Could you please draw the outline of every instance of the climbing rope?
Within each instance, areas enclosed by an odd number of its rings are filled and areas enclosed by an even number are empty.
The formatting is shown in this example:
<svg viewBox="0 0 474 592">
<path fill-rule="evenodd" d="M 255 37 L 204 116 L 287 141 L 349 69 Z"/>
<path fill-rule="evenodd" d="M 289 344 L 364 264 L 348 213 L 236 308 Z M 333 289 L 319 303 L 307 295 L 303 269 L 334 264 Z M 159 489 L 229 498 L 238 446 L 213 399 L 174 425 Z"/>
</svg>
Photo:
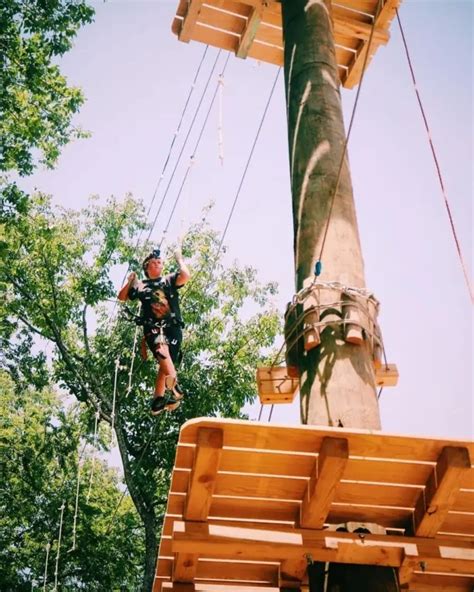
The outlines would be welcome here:
<svg viewBox="0 0 474 592">
<path fill-rule="evenodd" d="M 115 363 L 114 385 L 113 390 L 112 408 L 111 417 L 111 441 L 110 443 L 111 447 L 114 447 L 115 441 L 115 410 L 117 390 L 118 375 L 118 371 L 122 368 L 120 365 L 120 360 L 116 358 Z"/>
<path fill-rule="evenodd" d="M 175 143 L 181 129 L 188 106 L 196 85 L 201 69 L 206 57 L 209 47 L 210 46 L 206 45 L 204 52 L 200 61 L 183 108 L 179 122 L 175 132 L 174 132 L 167 156 L 157 183 L 155 187 L 151 201 L 146 216 L 148 218 L 154 203 L 157 193 L 165 174 L 171 155 Z M 138 248 L 139 243 L 141 236 L 141 232 L 140 232 L 135 250 Z"/>
<path fill-rule="evenodd" d="M 46 588 L 48 569 L 49 555 L 51 547 L 51 544 L 48 542 L 45 547 L 46 551 L 46 555 L 44 572 L 43 579 L 43 592 L 46 592 Z"/>
<path fill-rule="evenodd" d="M 441 171 L 436 151 L 434 146 L 430 129 L 417 85 L 411 58 L 403 28 L 397 7 L 395 8 L 398 23 L 405 51 L 413 85 L 427 135 L 429 144 L 435 165 L 439 182 L 452 233 L 464 276 L 471 300 L 474 303 L 474 292 L 469 275 L 456 230 Z"/>
<path fill-rule="evenodd" d="M 360 94 L 368 60 L 370 53 L 371 46 L 376 24 L 381 8 L 383 4 L 383 0 L 378 0 L 376 12 L 372 24 L 363 63 L 360 80 L 358 86 L 346 137 L 344 143 L 336 179 L 336 182 L 330 203 L 328 215 L 326 222 L 319 254 L 318 261 L 321 264 L 324 249 L 332 213 L 335 200 L 341 178 L 342 170 L 353 125 L 358 104 Z"/>
<path fill-rule="evenodd" d="M 231 54 L 229 52 L 225 62 L 210 103 L 203 123 L 200 130 L 198 137 L 191 155 L 190 160 L 174 202 L 172 209 L 163 232 L 163 236 L 159 244 L 159 248 L 161 249 L 167 233 L 180 198 L 185 184 L 196 156 L 197 151 L 199 146 L 217 95 L 220 87 L 220 82 L 225 72 Z"/>
<path fill-rule="evenodd" d="M 81 462 L 82 456 L 86 446 L 85 442 L 83 448 L 80 454 L 78 451 L 78 465 L 76 479 L 76 486 L 75 505 L 73 521 L 73 540 L 71 549 L 68 551 L 74 551 L 76 548 L 76 543 L 77 521 L 78 516 L 79 496 L 80 489 L 81 467 L 82 463 Z"/>
<path fill-rule="evenodd" d="M 145 242 L 148 242 L 155 227 L 164 204 L 177 169 L 180 162 L 195 123 L 199 114 L 211 80 L 221 54 L 221 50 L 219 50 L 216 57 L 203 90 L 198 104 L 195 110 L 194 115 L 178 156 L 176 162 L 165 190 L 154 218 L 149 232 Z"/>
<path fill-rule="evenodd" d="M 54 576 L 55 576 L 53 592 L 57 592 L 58 578 L 58 572 L 60 555 L 61 543 L 62 534 L 63 520 L 65 505 L 64 500 L 60 509 L 60 519 L 58 539 L 57 554 L 56 553 L 55 569 Z"/>
<path fill-rule="evenodd" d="M 188 293 L 190 288 L 192 285 L 195 278 L 200 276 L 204 269 L 204 267 L 211 271 L 211 278 L 213 269 L 221 250 L 232 218 L 249 168 L 250 163 L 258 141 L 273 95 L 280 74 L 281 66 L 278 70 L 271 88 L 256 134 L 249 153 L 232 205 L 216 252 L 211 261 L 207 263 L 203 263 L 198 271 L 188 283 L 184 289 L 183 294 L 183 300 Z M 208 286 L 209 288 L 212 284 L 210 282 Z"/>
<path fill-rule="evenodd" d="M 95 463 L 96 451 L 98 439 L 98 428 L 99 412 L 95 412 L 95 419 L 93 441 L 93 451 L 91 461 L 91 470 L 89 479 L 88 490 L 86 501 L 88 503 L 90 498 L 93 479 L 95 467 Z"/>
<path fill-rule="evenodd" d="M 218 121 L 218 156 L 222 166 L 224 163 L 224 156 L 223 133 L 223 98 L 224 82 L 224 78 L 222 74 L 219 78 L 219 98 Z"/>
</svg>

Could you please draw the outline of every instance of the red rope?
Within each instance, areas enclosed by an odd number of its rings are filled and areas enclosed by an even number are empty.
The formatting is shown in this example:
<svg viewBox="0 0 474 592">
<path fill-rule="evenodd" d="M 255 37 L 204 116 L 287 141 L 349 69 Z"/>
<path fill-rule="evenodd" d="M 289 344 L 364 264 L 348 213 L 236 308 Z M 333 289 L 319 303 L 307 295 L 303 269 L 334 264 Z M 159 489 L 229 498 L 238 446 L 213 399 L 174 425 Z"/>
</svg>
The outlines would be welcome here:
<svg viewBox="0 0 474 592">
<path fill-rule="evenodd" d="M 469 276 L 456 231 L 453 218 L 448 200 L 438 159 L 431 136 L 430 130 L 418 89 L 410 56 L 404 32 L 397 8 L 396 14 L 404 46 L 414 88 L 428 137 L 429 142 L 442 192 L 443 197 L 456 247 L 460 260 L 467 286 L 470 294 L 471 302 L 474 302 L 474 295 L 473 290 Z"/>
</svg>

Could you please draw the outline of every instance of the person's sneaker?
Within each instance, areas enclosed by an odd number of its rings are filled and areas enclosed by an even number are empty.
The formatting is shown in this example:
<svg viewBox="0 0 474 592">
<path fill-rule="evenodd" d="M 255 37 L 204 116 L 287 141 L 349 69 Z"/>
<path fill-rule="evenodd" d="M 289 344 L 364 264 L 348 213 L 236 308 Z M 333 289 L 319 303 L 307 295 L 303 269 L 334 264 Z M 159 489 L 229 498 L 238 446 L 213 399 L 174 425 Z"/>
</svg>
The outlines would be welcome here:
<svg viewBox="0 0 474 592">
<path fill-rule="evenodd" d="M 180 401 L 174 397 L 171 393 L 167 393 L 163 396 L 157 396 L 152 398 L 150 402 L 150 410 L 151 414 L 155 416 L 165 411 L 173 411 L 179 407 Z"/>
</svg>

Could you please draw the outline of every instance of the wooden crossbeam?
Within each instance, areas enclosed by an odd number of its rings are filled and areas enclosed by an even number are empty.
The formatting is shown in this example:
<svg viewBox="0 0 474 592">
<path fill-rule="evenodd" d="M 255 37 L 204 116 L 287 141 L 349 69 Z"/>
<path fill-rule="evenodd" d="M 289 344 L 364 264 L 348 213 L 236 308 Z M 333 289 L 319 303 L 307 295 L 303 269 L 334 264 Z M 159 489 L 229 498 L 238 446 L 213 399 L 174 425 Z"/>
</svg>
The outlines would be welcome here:
<svg viewBox="0 0 474 592">
<path fill-rule="evenodd" d="M 179 40 L 187 43 L 191 40 L 192 34 L 202 8 L 203 0 L 192 0 L 188 5 L 188 9 L 186 14 L 181 24 L 181 28 L 178 36 Z"/>
<path fill-rule="evenodd" d="M 425 486 L 425 490 L 421 492 L 416 503 L 413 518 L 414 531 L 417 536 L 434 537 L 446 519 L 450 510 L 453 506 L 461 485 L 461 480 L 465 472 L 469 471 L 471 464 L 468 450 L 464 447 L 445 446 L 443 449 L 436 466 L 433 470 Z"/>
<path fill-rule="evenodd" d="M 322 528 L 325 522 L 336 493 L 336 489 L 341 479 L 348 460 L 349 454 L 347 439 L 339 438 L 325 437 L 320 448 L 318 461 L 315 465 L 304 495 L 300 513 L 300 527 L 305 528 Z"/>
<path fill-rule="evenodd" d="M 203 556 L 218 558 L 230 558 L 257 561 L 271 561 L 300 560 L 309 554 L 314 561 L 388 566 L 398 568 L 406 566 L 406 556 L 411 557 L 418 571 L 428 565 L 430 572 L 465 574 L 473 574 L 474 543 L 469 541 L 461 541 L 450 539 L 377 535 L 303 529 L 287 531 L 278 531 L 176 521 L 174 525 L 172 548 L 173 552 L 189 553 L 198 548 Z"/>
<path fill-rule="evenodd" d="M 214 489 L 223 445 L 223 434 L 222 429 L 200 428 L 197 437 L 197 445 L 184 512 L 185 520 L 203 521 L 207 519 Z M 174 566 L 174 580 L 180 582 L 192 582 L 195 577 L 199 555 L 193 550 L 192 552 L 176 554 Z"/>
<path fill-rule="evenodd" d="M 378 27 L 387 25 L 393 17 L 397 8 L 400 4 L 401 0 L 387 0 L 378 15 L 368 57 L 366 67 L 370 64 L 370 60 L 377 50 L 381 42 L 375 35 L 375 31 Z M 368 41 L 362 43 L 360 48 L 356 53 L 353 60 L 348 66 L 348 73 L 346 77 L 342 82 L 346 88 L 351 88 L 357 84 L 360 80 L 367 50 L 369 49 Z"/>
<path fill-rule="evenodd" d="M 215 486 L 216 478 L 223 446 L 223 431 L 220 429 L 208 428 L 199 428 L 197 438 L 197 445 L 185 508 L 184 517 L 187 520 L 202 521 L 207 519 L 209 508 L 211 504 L 213 491 Z"/>
<path fill-rule="evenodd" d="M 249 50 L 254 40 L 261 22 L 262 12 L 262 6 L 257 7 L 253 7 L 247 21 L 245 29 L 242 35 L 235 55 L 240 58 L 247 58 Z"/>
</svg>

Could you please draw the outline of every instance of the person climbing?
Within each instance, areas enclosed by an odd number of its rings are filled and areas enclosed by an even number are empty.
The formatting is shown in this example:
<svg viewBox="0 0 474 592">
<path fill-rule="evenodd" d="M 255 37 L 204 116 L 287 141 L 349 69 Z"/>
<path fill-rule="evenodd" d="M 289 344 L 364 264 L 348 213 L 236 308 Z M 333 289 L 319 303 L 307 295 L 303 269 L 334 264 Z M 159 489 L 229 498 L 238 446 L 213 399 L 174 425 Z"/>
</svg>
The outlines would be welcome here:
<svg viewBox="0 0 474 592">
<path fill-rule="evenodd" d="M 154 249 L 144 260 L 142 266 L 146 279 L 139 281 L 135 272 L 129 274 L 127 282 L 121 289 L 118 295 L 119 301 L 134 300 L 139 299 L 141 303 L 141 310 L 139 322 L 144 328 L 144 340 L 156 359 L 159 367 L 156 379 L 154 394 L 150 402 L 150 411 L 153 416 L 165 411 L 174 411 L 180 404 L 183 394 L 177 382 L 177 374 L 175 366 L 181 355 L 182 329 L 184 325 L 181 316 L 178 291 L 190 278 L 189 270 L 184 260 L 180 249 L 176 250 L 174 255 L 179 268 L 177 272 L 162 276 L 163 268 L 163 262 L 159 249 Z"/>
</svg>

